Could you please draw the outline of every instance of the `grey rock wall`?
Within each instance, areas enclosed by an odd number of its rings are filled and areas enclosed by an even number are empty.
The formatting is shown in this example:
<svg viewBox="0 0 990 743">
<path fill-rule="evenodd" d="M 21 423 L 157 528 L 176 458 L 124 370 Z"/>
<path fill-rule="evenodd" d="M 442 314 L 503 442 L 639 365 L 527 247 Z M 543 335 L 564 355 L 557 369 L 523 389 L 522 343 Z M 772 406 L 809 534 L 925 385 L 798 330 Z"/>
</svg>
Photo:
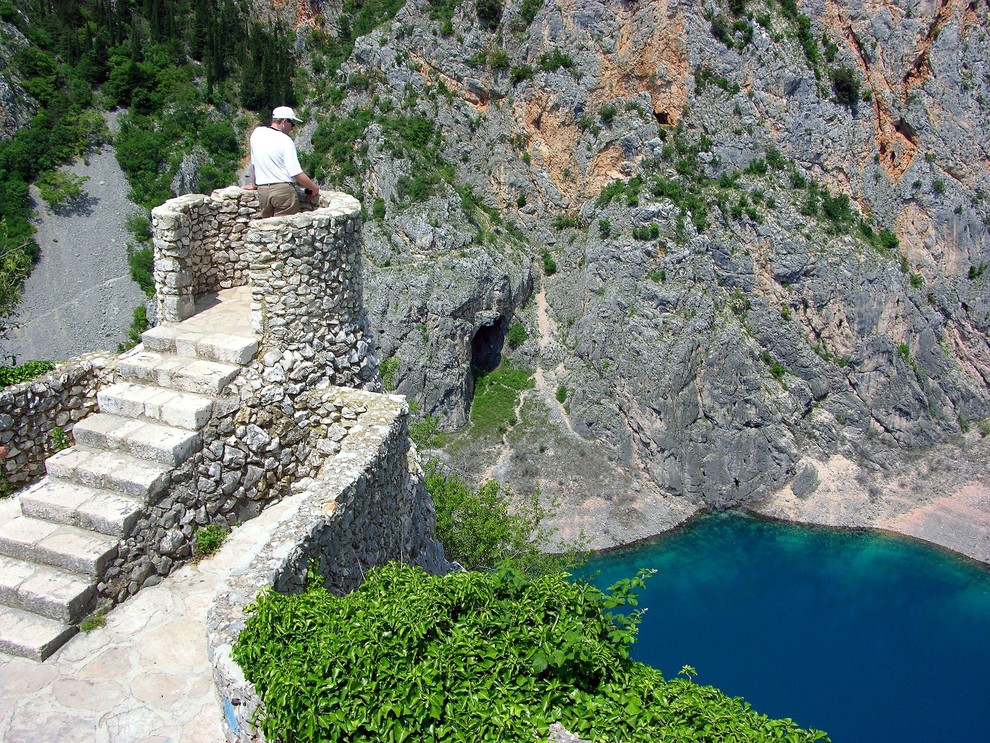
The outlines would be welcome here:
<svg viewBox="0 0 990 743">
<path fill-rule="evenodd" d="M 45 459 L 56 451 L 58 429 L 70 442 L 73 424 L 97 410 L 96 392 L 109 376 L 113 357 L 97 353 L 78 357 L 33 380 L 0 390 L 0 445 L 5 451 L 0 460 L 0 473 L 5 484 L 12 489 L 20 488 L 45 475 Z"/>
<path fill-rule="evenodd" d="M 406 4 L 393 22 L 358 40 L 344 72 L 369 81 L 348 91 L 339 115 L 382 102 L 435 123 L 453 180 L 419 203 L 409 203 L 399 186 L 416 159 L 395 149 L 395 137 L 379 119 L 355 143 L 366 210 L 379 198 L 386 205 L 384 220 L 366 222 L 367 302 L 389 380 L 449 429 L 464 424 L 472 393 L 473 344 L 480 336 L 505 354 L 490 320 L 524 321 L 535 342 L 514 360 L 538 368 L 551 391 L 563 383 L 568 389 L 567 428 L 612 450 L 628 470 L 669 494 L 705 508 L 752 503 L 791 480 L 802 457 L 825 459 L 838 452 L 862 465 L 892 471 L 902 459 L 953 438 L 990 414 L 990 330 L 986 300 L 990 177 L 986 169 L 990 81 L 985 73 L 990 26 L 985 9 L 958 2 L 920 5 L 800 4 L 810 24 L 803 42 L 799 21 L 776 4 L 750 3 L 738 18 L 720 4 L 602 2 L 594 0 L 541 8 L 531 24 L 521 19 L 519 3 L 506 3 L 497 30 L 483 28 L 470 5 L 456 9 L 452 34 L 442 33 L 425 0 Z M 849 199 L 849 222 L 838 230 L 819 206 L 809 212 L 806 182 Z M 697 209 L 651 188 L 657 176 L 686 189 L 705 179 L 706 221 L 699 227 Z M 830 75 L 848 68 L 864 95 L 850 106 L 838 101 Z M 465 189 L 524 235 L 524 243 L 500 232 L 464 198 Z M 605 185 L 642 178 L 638 193 L 600 199 Z M 896 233 L 898 246 L 882 251 L 864 234 L 866 229 Z M 785 169 L 758 169 L 770 152 L 780 153 Z M 557 262 L 555 274 L 538 271 L 544 250 Z M 529 299 L 547 306 L 542 327 Z M 729 28 L 722 39 L 712 29 L 719 15 Z"/>
</svg>

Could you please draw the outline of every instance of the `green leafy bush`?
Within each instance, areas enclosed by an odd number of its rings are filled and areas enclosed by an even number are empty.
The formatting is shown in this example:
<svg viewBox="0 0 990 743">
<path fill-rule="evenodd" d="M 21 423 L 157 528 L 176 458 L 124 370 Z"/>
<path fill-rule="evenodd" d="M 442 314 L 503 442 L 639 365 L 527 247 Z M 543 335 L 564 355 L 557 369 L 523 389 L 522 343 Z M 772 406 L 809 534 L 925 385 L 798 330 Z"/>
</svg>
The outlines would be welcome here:
<svg viewBox="0 0 990 743">
<path fill-rule="evenodd" d="M 376 198 L 373 203 L 372 208 L 372 219 L 376 221 L 383 221 L 386 215 L 386 204 L 384 198 Z"/>
<path fill-rule="evenodd" d="M 149 325 L 147 317 L 147 311 L 144 304 L 139 304 L 134 309 L 132 313 L 132 321 L 128 331 L 128 335 L 127 339 L 118 345 L 117 352 L 122 353 L 134 347 L 141 342 L 141 334 L 148 329 Z"/>
<path fill-rule="evenodd" d="M 526 496 L 518 496 L 497 481 L 489 481 L 474 489 L 456 473 L 443 471 L 438 459 L 433 458 L 425 466 L 425 482 L 436 509 L 436 537 L 443 544 L 447 558 L 470 570 L 491 570 L 500 563 L 511 562 L 517 569 L 530 574 L 552 573 L 581 561 L 581 553 L 576 549 L 557 554 L 547 553 L 554 530 L 544 527 L 543 523 L 553 512 L 553 506 L 543 507 L 538 490 Z"/>
<path fill-rule="evenodd" d="M 618 179 L 610 182 L 603 188 L 596 201 L 599 206 L 607 206 L 613 199 L 625 195 L 626 206 L 637 206 L 639 203 L 639 197 L 644 183 L 641 177 L 637 176 L 626 180 Z"/>
<path fill-rule="evenodd" d="M 494 70 L 504 70 L 509 69 L 510 63 L 508 53 L 503 48 L 495 47 L 488 52 L 488 65 Z"/>
<path fill-rule="evenodd" d="M 837 102 L 848 107 L 852 107 L 856 105 L 860 98 L 860 84 L 854 72 L 850 68 L 842 66 L 833 70 L 831 74 L 832 86 Z"/>
<path fill-rule="evenodd" d="M 145 212 L 132 212 L 125 217 L 124 226 L 139 242 L 150 242 L 152 238 L 151 222 L 149 213 Z"/>
<path fill-rule="evenodd" d="M 267 590 L 259 595 L 231 653 L 265 703 L 259 726 L 270 740 L 315 741 L 521 741 L 547 740 L 549 724 L 558 721 L 585 740 L 637 742 L 646 741 L 786 740 L 801 743 L 828 738 L 821 732 L 799 730 L 791 720 L 772 720 L 714 689 L 683 679 L 665 680 L 659 671 L 629 658 L 642 613 L 622 610 L 637 603 L 635 592 L 643 587 L 646 574 L 616 583 L 607 593 L 558 573 L 532 578 L 508 566 L 491 573 L 466 572 L 434 577 L 415 567 L 395 563 L 371 569 L 359 589 L 340 597 L 323 588 L 314 571 L 304 594 L 282 595 Z"/>
<path fill-rule="evenodd" d="M 633 238 L 639 240 L 648 240 L 657 239 L 659 236 L 659 226 L 656 222 L 645 225 L 634 226 L 633 231 Z"/>
<path fill-rule="evenodd" d="M 542 7 L 543 3 L 542 0 L 522 0 L 519 11 L 522 18 L 525 22 L 527 26 L 531 24 Z"/>
<path fill-rule="evenodd" d="M 501 19 L 503 8 L 503 0 L 476 0 L 475 4 L 479 21 L 482 27 L 491 30 L 496 29 Z"/>
<path fill-rule="evenodd" d="M 395 378 L 398 368 L 399 363 L 397 358 L 393 356 L 383 361 L 380 366 L 380 374 L 384 386 L 386 390 L 394 390 L 396 387 L 395 382 Z"/>
<path fill-rule="evenodd" d="M 566 401 L 568 393 L 567 387 L 564 385 L 559 385 L 556 391 L 555 396 L 558 402 L 562 404 Z"/>
<path fill-rule="evenodd" d="M 55 368 L 56 364 L 50 361 L 29 361 L 17 366 L 0 366 L 0 389 L 31 380 Z"/>
<path fill-rule="evenodd" d="M 666 283 L 666 271 L 663 269 L 651 271 L 648 275 L 649 279 L 656 283 Z"/>
<path fill-rule="evenodd" d="M 695 73 L 695 92 L 698 94 L 702 93 L 710 84 L 715 86 L 730 94 L 734 94 L 740 92 L 740 87 L 738 83 L 731 82 L 725 76 L 717 76 L 713 70 L 707 65 L 701 65 Z"/>
<path fill-rule="evenodd" d="M 155 295 L 155 287 L 153 275 L 154 267 L 153 247 L 145 243 L 138 247 L 128 243 L 127 250 L 128 263 L 131 277 L 140 287 L 148 297 Z"/>
<path fill-rule="evenodd" d="M 24 229 L 19 239 L 12 238 L 9 230 L 7 218 L 0 216 L 0 336 L 4 331 L 4 320 L 12 313 L 20 298 L 24 282 L 29 274 L 35 260 L 39 253 L 37 246 L 24 232 L 29 235 L 33 228 L 25 219 L 23 223 Z M 3 184 L 0 184 L 0 200 L 4 191 Z M 25 185 L 24 189 L 25 195 L 28 189 Z"/>
<path fill-rule="evenodd" d="M 723 15 L 719 14 L 712 17 L 710 24 L 710 30 L 714 38 L 720 40 L 727 46 L 731 48 L 733 44 L 730 30 L 730 26 L 726 18 Z"/>
<path fill-rule="evenodd" d="M 556 273 L 557 269 L 556 261 L 548 249 L 544 249 L 542 256 L 542 262 L 545 275 L 550 276 Z"/>
<path fill-rule="evenodd" d="M 510 80 L 512 85 L 515 85 L 519 83 L 532 78 L 534 73 L 532 68 L 528 65 L 521 65 L 510 69 Z"/>
<path fill-rule="evenodd" d="M 765 160 L 768 166 L 776 170 L 783 170 L 787 165 L 787 159 L 781 154 L 779 150 L 771 149 L 766 152 Z"/>
<path fill-rule="evenodd" d="M 60 170 L 53 170 L 45 172 L 36 182 L 40 195 L 51 208 L 56 211 L 80 199 L 83 194 L 83 185 L 88 180 L 88 176 L 81 176 Z"/>
<path fill-rule="evenodd" d="M 850 226 L 854 219 L 849 197 L 845 194 L 840 194 L 834 196 L 822 191 L 821 198 L 821 204 L 822 212 L 835 228 L 841 231 L 845 231 Z"/>
<path fill-rule="evenodd" d="M 561 68 L 571 69 L 576 65 L 570 56 L 558 49 L 554 49 L 551 53 L 543 53 L 540 57 L 538 64 L 540 71 L 551 72 Z"/>
</svg>

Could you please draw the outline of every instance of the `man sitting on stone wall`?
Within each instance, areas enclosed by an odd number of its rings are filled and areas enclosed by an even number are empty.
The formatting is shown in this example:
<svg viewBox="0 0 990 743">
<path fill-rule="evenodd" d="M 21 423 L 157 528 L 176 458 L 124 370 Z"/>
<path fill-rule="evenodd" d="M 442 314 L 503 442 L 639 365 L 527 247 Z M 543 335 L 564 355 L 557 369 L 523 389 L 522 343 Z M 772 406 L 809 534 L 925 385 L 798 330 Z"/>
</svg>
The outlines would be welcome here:
<svg viewBox="0 0 990 743">
<path fill-rule="evenodd" d="M 291 107 L 281 106 L 273 110 L 271 126 L 259 126 L 252 133 L 250 139 L 251 159 L 263 218 L 294 214 L 300 212 L 300 202 L 294 184 L 304 187 L 305 193 L 319 201 L 319 187 L 303 170 L 299 163 L 294 142 L 289 136 L 296 123 L 301 121 Z"/>
</svg>

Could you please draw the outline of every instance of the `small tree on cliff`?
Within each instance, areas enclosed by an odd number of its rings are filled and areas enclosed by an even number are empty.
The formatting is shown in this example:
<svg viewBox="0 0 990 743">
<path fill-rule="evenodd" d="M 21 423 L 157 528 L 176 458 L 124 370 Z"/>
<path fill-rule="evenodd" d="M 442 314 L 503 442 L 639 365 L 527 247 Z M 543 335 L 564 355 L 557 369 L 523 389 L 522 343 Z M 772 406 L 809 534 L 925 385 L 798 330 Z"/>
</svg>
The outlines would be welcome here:
<svg viewBox="0 0 990 743">
<path fill-rule="evenodd" d="M 854 72 L 849 68 L 844 66 L 834 69 L 831 74 L 833 90 L 835 94 L 837 102 L 852 108 L 860 101 L 860 84 Z"/>
<path fill-rule="evenodd" d="M 445 472 L 438 458 L 432 458 L 425 467 L 426 486 L 434 501 L 436 512 L 437 537 L 444 546 L 447 558 L 457 562 L 468 570 L 488 571 L 505 562 L 511 562 L 517 569 L 530 574 L 544 574 L 559 571 L 579 564 L 584 558 L 584 538 L 559 553 L 547 551 L 559 548 L 552 543 L 556 530 L 544 525 L 556 510 L 556 502 L 543 506 L 539 490 L 525 496 L 516 496 L 510 489 L 495 481 L 490 481 L 474 489 L 457 473 Z"/>
</svg>

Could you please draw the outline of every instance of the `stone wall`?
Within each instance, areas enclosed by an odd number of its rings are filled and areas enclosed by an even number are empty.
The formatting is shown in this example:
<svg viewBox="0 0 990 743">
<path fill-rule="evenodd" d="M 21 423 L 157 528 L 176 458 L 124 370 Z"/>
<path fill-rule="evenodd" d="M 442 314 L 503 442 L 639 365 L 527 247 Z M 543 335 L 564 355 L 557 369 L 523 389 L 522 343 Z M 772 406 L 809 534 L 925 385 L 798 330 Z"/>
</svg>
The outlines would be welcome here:
<svg viewBox="0 0 990 743">
<path fill-rule="evenodd" d="M 106 378 L 112 357 L 98 352 L 76 358 L 33 380 L 9 387 L 0 391 L 0 445 L 4 451 L 0 459 L 0 487 L 15 489 L 45 475 L 45 459 L 57 451 L 59 435 L 57 429 L 70 437 L 74 423 L 97 411 L 96 391 Z"/>
<path fill-rule="evenodd" d="M 195 299 L 211 292 L 248 284 L 248 257 L 245 245 L 249 225 L 259 217 L 259 204 L 257 191 L 228 186 L 209 195 L 191 194 L 172 199 L 152 210 L 152 220 L 158 317 L 166 321 L 178 322 L 191 316 Z M 325 204 L 330 195 L 325 195 L 320 204 L 302 203 L 303 210 L 312 210 Z"/>
<path fill-rule="evenodd" d="M 173 199 L 152 210 L 158 319 L 175 323 L 192 316 L 196 299 L 216 290 L 251 284 L 253 329 L 263 336 L 263 350 L 268 368 L 266 382 L 301 386 L 313 383 L 325 367 L 333 369 L 333 383 L 380 390 L 377 361 L 374 355 L 363 304 L 360 202 L 344 193 L 322 192 L 319 206 L 304 203 L 305 212 L 289 217 L 258 219 L 257 192 L 231 187 L 212 192 L 212 196 L 188 195 Z"/>
<path fill-rule="evenodd" d="M 227 722 L 227 741 L 258 741 L 264 738 L 251 722 L 261 703 L 230 654 L 246 619 L 244 607 L 252 602 L 260 590 L 268 588 L 285 593 L 302 591 L 308 566 L 318 567 L 329 589 L 340 592 L 355 589 L 367 568 L 399 558 L 438 574 L 450 569 L 433 534 L 433 504 L 424 488 L 415 453 L 409 450 L 407 431 L 408 409 L 402 398 L 347 390 L 331 390 L 311 395 L 310 408 L 318 408 L 318 400 L 346 402 L 351 411 L 363 410 L 353 421 L 339 451 L 294 498 L 294 507 L 272 532 L 270 540 L 245 561 L 245 567 L 233 575 L 227 590 L 214 600 L 208 616 L 208 646 L 216 684 Z"/>
<path fill-rule="evenodd" d="M 173 199 L 152 210 L 152 220 L 155 266 L 154 276 L 159 318 L 166 321 L 180 321 L 193 315 L 195 298 L 210 292 L 246 284 L 248 268 L 244 248 L 244 242 L 249 222 L 258 215 L 257 192 L 232 187 L 213 192 L 211 196 L 192 194 Z"/>
<path fill-rule="evenodd" d="M 373 355 L 363 302 L 360 203 L 344 193 L 324 194 L 322 209 L 287 217 L 259 220 L 252 225 L 247 238 L 250 283 L 252 294 L 252 325 L 263 336 L 262 355 L 268 368 L 265 378 L 268 382 L 311 387 L 329 370 L 334 384 L 379 390 L 377 359 Z"/>
<path fill-rule="evenodd" d="M 192 314 L 197 294 L 249 282 L 252 289 L 252 321 L 260 337 L 258 354 L 217 397 L 202 433 L 203 448 L 166 475 L 161 497 L 146 508 L 110 563 L 97 589 L 104 609 L 155 583 L 192 556 L 196 529 L 213 523 L 225 529 L 259 514 L 265 506 L 293 494 L 289 513 L 245 569 L 236 574 L 227 592 L 215 600 L 209 616 L 209 647 L 232 741 L 257 739 L 250 722 L 259 702 L 228 654 L 244 622 L 244 608 L 264 586 L 281 591 L 300 591 L 310 564 L 317 566 L 330 588 L 345 592 L 357 586 L 367 568 L 398 558 L 438 573 L 450 568 L 434 535 L 434 512 L 407 431 L 408 408 L 403 398 L 376 394 L 380 381 L 362 301 L 360 203 L 345 194 L 324 194 L 319 210 L 293 216 L 251 221 L 253 193 L 233 187 L 205 196 L 183 196 L 153 210 L 160 318 L 174 322 Z M 12 477 L 29 478 L 43 473 L 46 445 L 56 425 L 69 433 L 72 423 L 97 410 L 97 388 L 121 380 L 115 358 L 93 355 L 63 366 L 41 378 L 0 393 L 0 443 L 7 444 Z"/>
</svg>

